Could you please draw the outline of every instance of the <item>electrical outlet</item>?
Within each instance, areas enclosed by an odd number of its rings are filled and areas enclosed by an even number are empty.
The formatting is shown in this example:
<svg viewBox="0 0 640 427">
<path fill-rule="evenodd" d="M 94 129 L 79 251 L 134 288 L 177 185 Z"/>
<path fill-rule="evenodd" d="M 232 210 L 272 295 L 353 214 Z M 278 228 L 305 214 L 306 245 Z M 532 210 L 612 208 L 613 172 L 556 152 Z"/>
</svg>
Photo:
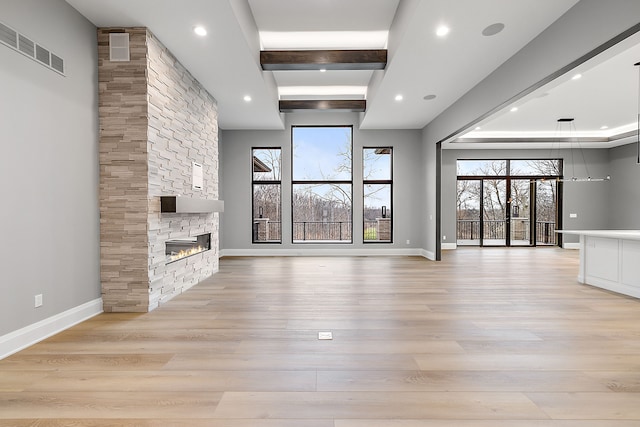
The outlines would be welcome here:
<svg viewBox="0 0 640 427">
<path fill-rule="evenodd" d="M 410 244 L 410 240 L 407 239 L 406 242 L 407 246 L 408 245 Z"/>
<path fill-rule="evenodd" d="M 577 213 L 570 213 L 569 217 L 572 218 L 576 218 L 578 217 Z"/>
<path fill-rule="evenodd" d="M 446 240 L 447 239 L 445 234 L 444 236 L 443 234 L 443 240 Z"/>
<path fill-rule="evenodd" d="M 41 294 L 36 294 L 34 300 L 34 304 L 35 308 L 41 307 L 43 304 L 43 295 Z"/>
</svg>

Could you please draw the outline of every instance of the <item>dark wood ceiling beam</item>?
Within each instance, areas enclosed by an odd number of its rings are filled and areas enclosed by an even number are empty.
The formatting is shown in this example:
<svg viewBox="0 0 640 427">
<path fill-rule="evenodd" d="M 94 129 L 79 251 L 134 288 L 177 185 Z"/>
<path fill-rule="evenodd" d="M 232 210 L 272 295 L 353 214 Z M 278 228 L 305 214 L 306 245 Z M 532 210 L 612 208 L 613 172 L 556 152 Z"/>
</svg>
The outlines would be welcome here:
<svg viewBox="0 0 640 427">
<path fill-rule="evenodd" d="M 287 113 L 314 110 L 337 111 L 364 112 L 366 108 L 366 100 L 279 100 L 279 108 L 281 112 Z"/>
<path fill-rule="evenodd" d="M 263 70 L 317 70 L 321 69 L 334 70 L 381 70 L 386 67 L 387 59 L 387 50 L 383 49 L 376 50 L 269 50 L 260 52 L 260 62 Z"/>
</svg>

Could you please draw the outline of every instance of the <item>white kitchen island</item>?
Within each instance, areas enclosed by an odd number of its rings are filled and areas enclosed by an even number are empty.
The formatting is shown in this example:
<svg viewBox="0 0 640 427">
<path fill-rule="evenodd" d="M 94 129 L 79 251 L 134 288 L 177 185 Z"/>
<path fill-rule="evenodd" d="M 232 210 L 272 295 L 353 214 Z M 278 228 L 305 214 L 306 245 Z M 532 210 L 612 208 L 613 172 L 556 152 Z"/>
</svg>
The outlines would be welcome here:
<svg viewBox="0 0 640 427">
<path fill-rule="evenodd" d="M 582 283 L 588 284 L 640 299 L 640 230 L 558 230 L 557 233 L 580 235 L 580 262 L 578 280 Z"/>
</svg>

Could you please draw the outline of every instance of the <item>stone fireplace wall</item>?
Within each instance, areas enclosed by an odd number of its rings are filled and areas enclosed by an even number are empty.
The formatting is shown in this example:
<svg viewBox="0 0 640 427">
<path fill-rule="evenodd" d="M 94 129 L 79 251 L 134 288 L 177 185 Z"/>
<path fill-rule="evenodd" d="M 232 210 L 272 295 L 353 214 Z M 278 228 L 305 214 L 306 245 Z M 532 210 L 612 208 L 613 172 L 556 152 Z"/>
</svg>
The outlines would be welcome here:
<svg viewBox="0 0 640 427">
<path fill-rule="evenodd" d="M 150 32 L 147 38 L 148 60 L 148 116 L 149 214 L 148 219 L 150 300 L 149 305 L 153 307 L 196 284 L 218 269 L 219 227 L 218 214 L 160 214 L 160 195 L 177 195 L 199 197 L 209 199 L 218 199 L 218 144 L 217 105 L 215 100 Z M 166 265 L 165 240 L 199 235 L 211 232 L 211 250 Z M 203 165 L 204 181 L 202 190 L 192 190 L 192 165 L 194 161 Z"/>
<path fill-rule="evenodd" d="M 160 195 L 175 195 L 218 199 L 218 137 L 216 101 L 173 56 L 154 35 L 144 28 L 106 28 L 98 30 L 100 138 L 101 277 L 104 312 L 147 312 L 214 273 L 218 268 L 219 231 L 218 214 L 160 214 Z M 211 232 L 211 250 L 166 265 L 165 240 L 198 235 Z M 109 57 L 109 36 L 110 32 L 127 32 L 130 36 L 130 62 L 110 62 Z M 203 190 L 193 190 L 191 183 L 193 161 L 203 164 L 204 181 Z"/>
</svg>

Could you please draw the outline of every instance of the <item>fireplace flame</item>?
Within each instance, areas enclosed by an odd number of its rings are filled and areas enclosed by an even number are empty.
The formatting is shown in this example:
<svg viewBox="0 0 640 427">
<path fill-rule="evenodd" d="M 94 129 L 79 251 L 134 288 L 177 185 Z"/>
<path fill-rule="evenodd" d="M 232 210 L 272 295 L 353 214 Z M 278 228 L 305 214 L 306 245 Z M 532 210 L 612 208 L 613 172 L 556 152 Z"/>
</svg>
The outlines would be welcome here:
<svg viewBox="0 0 640 427">
<path fill-rule="evenodd" d="M 201 246 L 196 246 L 198 247 L 193 247 L 187 250 L 182 250 L 176 253 L 172 253 L 169 257 L 170 261 L 171 262 L 202 252 L 206 251 L 205 247 Z"/>
</svg>

